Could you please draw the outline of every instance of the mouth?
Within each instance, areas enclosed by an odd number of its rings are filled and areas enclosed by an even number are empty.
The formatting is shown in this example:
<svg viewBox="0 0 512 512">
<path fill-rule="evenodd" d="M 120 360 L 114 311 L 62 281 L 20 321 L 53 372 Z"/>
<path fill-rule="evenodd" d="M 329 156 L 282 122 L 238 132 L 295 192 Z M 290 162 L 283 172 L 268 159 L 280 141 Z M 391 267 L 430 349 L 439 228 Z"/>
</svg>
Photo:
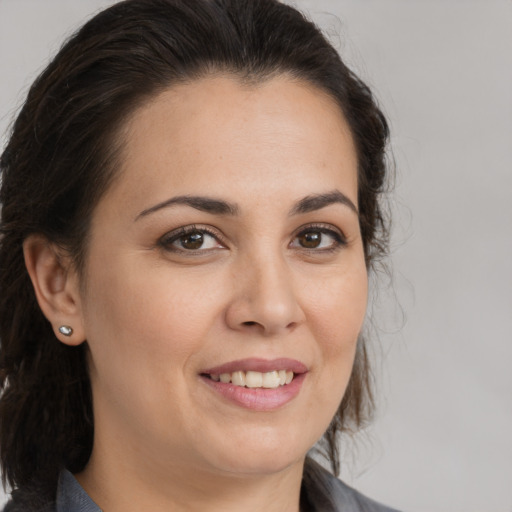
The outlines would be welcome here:
<svg viewBox="0 0 512 512">
<path fill-rule="evenodd" d="M 260 359 L 248 359 L 231 362 L 200 372 L 200 376 L 209 388 L 226 400 L 242 407 L 260 411 L 268 411 L 276 409 L 286 404 L 298 395 L 308 371 L 305 365 L 295 360 L 284 358 L 271 361 Z"/>
<path fill-rule="evenodd" d="M 231 373 L 211 374 L 202 374 L 203 377 L 209 378 L 213 381 L 217 382 L 221 382 L 226 384 L 230 383 L 236 386 L 251 388 L 259 388 L 274 389 L 291 383 L 294 377 L 294 372 L 289 370 L 275 370 L 268 372 L 246 371 L 238 370 Z"/>
</svg>

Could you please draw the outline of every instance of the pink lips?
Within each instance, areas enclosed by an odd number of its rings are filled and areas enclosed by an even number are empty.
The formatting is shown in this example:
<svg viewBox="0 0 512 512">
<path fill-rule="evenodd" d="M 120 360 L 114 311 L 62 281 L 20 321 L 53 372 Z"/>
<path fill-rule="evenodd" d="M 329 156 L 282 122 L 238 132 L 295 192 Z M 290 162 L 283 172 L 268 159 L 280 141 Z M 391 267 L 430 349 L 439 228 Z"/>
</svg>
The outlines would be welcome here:
<svg viewBox="0 0 512 512">
<path fill-rule="evenodd" d="M 200 372 L 202 381 L 213 391 L 224 399 L 239 406 L 255 411 L 270 411 L 280 408 L 295 398 L 298 394 L 306 377 L 308 369 L 304 364 L 292 359 L 284 358 L 268 360 L 253 358 L 229 362 Z M 211 379 L 208 375 L 219 375 L 225 373 L 232 373 L 239 370 L 244 371 L 254 371 L 264 373 L 276 370 L 294 371 L 294 378 L 289 384 L 270 389 L 264 388 L 248 388 L 228 383 L 217 382 Z"/>
<path fill-rule="evenodd" d="M 214 374 L 219 375 L 223 373 L 232 373 L 236 371 L 255 371 L 264 373 L 276 370 L 283 370 L 292 371 L 295 373 L 303 373 L 307 372 L 307 367 L 299 361 L 287 358 L 282 358 L 270 360 L 255 358 L 232 361 L 203 371 L 201 373 L 210 375 Z"/>
</svg>

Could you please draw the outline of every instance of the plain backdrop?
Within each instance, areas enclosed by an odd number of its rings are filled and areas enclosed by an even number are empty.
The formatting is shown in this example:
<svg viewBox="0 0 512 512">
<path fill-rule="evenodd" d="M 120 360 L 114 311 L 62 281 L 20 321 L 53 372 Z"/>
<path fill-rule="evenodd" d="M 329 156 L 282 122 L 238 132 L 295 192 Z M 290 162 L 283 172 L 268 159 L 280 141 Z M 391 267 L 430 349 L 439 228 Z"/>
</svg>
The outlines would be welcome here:
<svg viewBox="0 0 512 512">
<path fill-rule="evenodd" d="M 342 478 L 371 497 L 404 510 L 423 512 L 512 512 L 512 39 L 512 2 L 508 0 L 304 0 L 293 3 L 319 22 L 344 58 L 373 88 L 392 125 L 392 156 L 396 169 L 396 190 L 390 201 L 394 215 L 392 283 L 381 275 L 378 300 L 370 305 L 378 337 L 374 341 L 379 400 L 378 415 L 372 428 L 354 442 L 344 441 Z M 106 0 L 0 0 L 0 129 L 4 146 L 6 128 L 23 100 L 29 84 L 68 35 L 97 10 L 113 2 Z"/>
</svg>

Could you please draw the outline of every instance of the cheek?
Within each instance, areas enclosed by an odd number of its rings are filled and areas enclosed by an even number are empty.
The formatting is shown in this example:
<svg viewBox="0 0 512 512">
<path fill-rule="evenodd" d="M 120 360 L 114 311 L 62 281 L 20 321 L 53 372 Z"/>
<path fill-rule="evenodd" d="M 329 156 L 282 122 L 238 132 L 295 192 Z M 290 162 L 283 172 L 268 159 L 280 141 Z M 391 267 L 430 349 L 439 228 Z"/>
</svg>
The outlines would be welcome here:
<svg viewBox="0 0 512 512">
<path fill-rule="evenodd" d="M 187 371 L 187 363 L 201 348 L 213 323 L 223 316 L 218 312 L 222 302 L 220 285 L 215 282 L 215 273 L 188 272 L 186 280 L 182 277 L 185 271 L 171 271 L 165 263 L 146 263 L 139 253 L 127 258 L 111 262 L 107 265 L 98 264 L 90 271 L 91 279 L 88 283 L 86 327 L 94 364 L 105 366 L 104 371 L 112 372 L 112 364 L 121 376 L 127 374 L 129 368 L 133 378 L 144 372 L 164 378 Z M 101 263 L 106 260 L 100 256 L 94 260 Z"/>
<path fill-rule="evenodd" d="M 312 324 L 319 334 L 320 342 L 328 350 L 343 350 L 344 346 L 354 343 L 362 327 L 366 311 L 368 292 L 368 284 L 366 268 L 362 264 L 337 273 L 333 272 L 329 278 L 320 281 L 309 296 L 311 317 Z"/>
<path fill-rule="evenodd" d="M 362 265 L 324 281 L 316 290 L 315 294 L 311 296 L 310 325 L 316 339 L 319 352 L 319 359 L 322 363 L 320 374 L 316 375 L 320 389 L 319 400 L 322 407 L 334 414 L 344 394 L 352 369 L 359 335 L 364 321 L 367 301 L 367 275 L 366 268 Z"/>
<path fill-rule="evenodd" d="M 90 373 L 95 401 L 95 411 L 98 421 L 109 421 L 116 426 L 130 425 L 139 436 L 146 436 L 148 429 L 152 431 L 151 438 L 160 439 L 164 434 L 158 430 L 175 424 L 176 438 L 182 437 L 176 417 L 180 415 L 188 395 L 187 387 L 195 354 L 200 353 L 214 314 L 211 295 L 198 293 L 198 283 L 193 279 L 185 282 L 158 265 L 135 265 L 128 261 L 109 262 L 107 267 L 115 270 L 110 272 L 99 264 L 90 274 L 87 291 L 87 307 L 86 324 L 90 354 Z"/>
</svg>

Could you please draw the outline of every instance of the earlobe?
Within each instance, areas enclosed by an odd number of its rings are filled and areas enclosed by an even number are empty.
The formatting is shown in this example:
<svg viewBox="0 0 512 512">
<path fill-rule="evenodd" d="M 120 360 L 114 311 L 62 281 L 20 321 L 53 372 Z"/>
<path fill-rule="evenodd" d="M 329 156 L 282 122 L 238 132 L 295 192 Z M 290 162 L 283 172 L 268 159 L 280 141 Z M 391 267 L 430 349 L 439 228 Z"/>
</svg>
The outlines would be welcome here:
<svg viewBox="0 0 512 512">
<path fill-rule="evenodd" d="M 72 267 L 69 257 L 59 248 L 40 235 L 30 235 L 23 243 L 25 264 L 33 285 L 37 301 L 44 315 L 52 325 L 56 337 L 62 342 L 68 345 L 79 345 L 85 340 L 79 283 L 77 273 Z"/>
</svg>

